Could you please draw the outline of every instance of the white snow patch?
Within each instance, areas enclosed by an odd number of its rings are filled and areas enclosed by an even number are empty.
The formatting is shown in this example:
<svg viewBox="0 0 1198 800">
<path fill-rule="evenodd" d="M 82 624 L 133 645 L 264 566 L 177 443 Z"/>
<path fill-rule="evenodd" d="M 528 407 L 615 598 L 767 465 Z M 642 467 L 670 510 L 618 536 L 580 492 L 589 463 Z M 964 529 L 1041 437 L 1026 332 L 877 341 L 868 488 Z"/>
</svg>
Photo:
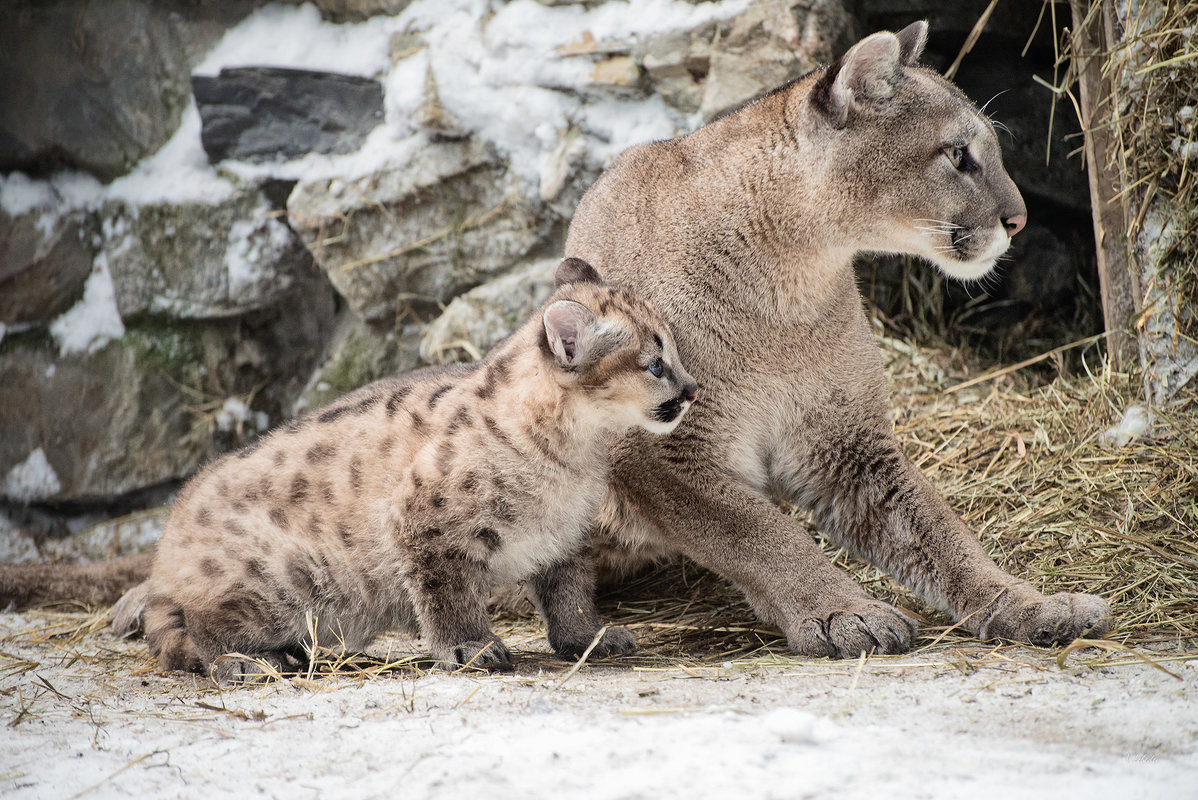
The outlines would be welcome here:
<svg viewBox="0 0 1198 800">
<path fill-rule="evenodd" d="M 389 39 L 398 24 L 395 18 L 375 17 L 359 24 L 337 24 L 324 21 L 316 7 L 310 4 L 296 7 L 273 4 L 264 7 L 227 32 L 196 69 L 195 74 L 216 76 L 223 67 L 262 66 L 306 69 L 372 77 L 389 67 Z"/>
<path fill-rule="evenodd" d="M 262 219 L 237 220 L 230 228 L 224 260 L 228 276 L 228 291 L 231 300 L 244 293 L 256 294 L 260 291 L 262 280 L 277 279 L 274 272 L 270 267 L 278 262 L 284 253 L 292 244 L 291 230 L 282 222 L 274 217 Z"/>
<path fill-rule="evenodd" d="M 8 176 L 0 176 L 0 207 L 11 216 L 20 216 L 34 209 L 48 208 L 56 204 L 57 198 L 49 181 L 36 181 L 19 172 L 15 172 Z"/>
<path fill-rule="evenodd" d="M 269 416 L 264 412 L 254 412 L 242 399 L 235 397 L 228 397 L 224 402 L 221 409 L 215 416 L 215 421 L 218 429 L 223 432 L 230 432 L 237 426 L 250 425 L 258 431 L 266 431 L 269 427 Z"/>
<path fill-rule="evenodd" d="M 1172 148 L 1182 161 L 1191 160 L 1198 160 L 1198 142 L 1192 141 L 1185 142 L 1179 137 L 1175 137 L 1172 143 Z"/>
<path fill-rule="evenodd" d="M 836 729 L 832 723 L 795 708 L 783 707 L 769 712 L 762 717 L 762 724 L 765 730 L 775 735 L 783 742 L 795 744 L 815 744 L 832 739 L 835 735 Z"/>
<path fill-rule="evenodd" d="M 93 177 L 84 173 L 68 171 L 58 173 L 47 180 L 34 180 L 19 172 L 0 177 L 0 208 L 10 216 L 15 217 L 35 212 L 39 215 L 36 223 L 43 236 L 50 236 L 60 218 L 76 209 L 89 209 L 97 206 L 102 196 L 102 185 Z"/>
<path fill-rule="evenodd" d="M 1145 406 L 1134 404 L 1127 407 L 1119 423 L 1103 432 L 1100 438 L 1102 444 L 1115 447 L 1121 447 L 1125 446 L 1135 439 L 1141 437 L 1149 430 L 1151 422 L 1150 416 Z"/>
<path fill-rule="evenodd" d="M 93 270 L 85 285 L 83 298 L 51 323 L 50 332 L 58 344 L 61 356 L 78 353 L 92 353 L 106 345 L 110 340 L 122 337 L 125 331 L 117 306 L 114 288 L 106 254 L 101 253 L 95 258 Z"/>
<path fill-rule="evenodd" d="M 728 19 L 747 8 L 747 0 L 693 5 L 675 0 L 633 0 L 626 4 L 607 4 L 588 11 L 579 6 L 548 7 L 531 0 L 520 0 L 504 5 L 488 18 L 483 0 L 426 0 L 412 4 L 401 16 L 407 32 L 420 32 L 429 48 L 398 63 L 386 82 L 388 121 L 401 126 L 424 102 L 423 88 L 426 72 L 431 68 L 442 107 L 466 129 L 493 143 L 510 161 L 512 169 L 535 188 L 539 183 L 538 171 L 545 155 L 557 145 L 558 133 L 575 124 L 603 142 L 591 154 L 591 163 L 599 167 L 633 144 L 676 135 L 701 121 L 669 109 L 657 95 L 644 99 L 620 98 L 583 105 L 578 95 L 596 93 L 590 77 L 594 67 L 591 58 L 562 56 L 555 51 L 589 36 L 600 42 L 614 40 L 629 43 L 666 30 L 685 30 L 715 19 Z"/>
<path fill-rule="evenodd" d="M 172 137 L 158 152 L 142 161 L 127 175 L 112 182 L 105 191 L 106 198 L 122 201 L 134 206 L 162 203 L 197 203 L 216 204 L 224 201 L 233 195 L 235 188 L 231 182 L 219 175 L 209 163 L 200 141 L 201 119 L 194 100 L 184 113 L 180 126 Z"/>
<path fill-rule="evenodd" d="M 30 453 L 26 460 L 16 465 L 9 470 L 5 480 L 5 490 L 8 497 L 19 501 L 26 502 L 44 499 L 53 496 L 61 490 L 61 484 L 55 471 L 48 461 L 42 448 L 38 447 Z"/>
</svg>

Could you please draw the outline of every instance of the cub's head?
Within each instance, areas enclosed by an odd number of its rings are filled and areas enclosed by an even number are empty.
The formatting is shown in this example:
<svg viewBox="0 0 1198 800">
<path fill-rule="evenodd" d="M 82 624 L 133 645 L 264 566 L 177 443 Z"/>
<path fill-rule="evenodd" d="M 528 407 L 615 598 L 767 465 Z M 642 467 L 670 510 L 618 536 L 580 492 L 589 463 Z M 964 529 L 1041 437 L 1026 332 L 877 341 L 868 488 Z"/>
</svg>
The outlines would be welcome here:
<svg viewBox="0 0 1198 800">
<path fill-rule="evenodd" d="M 673 430 L 697 396 L 698 385 L 681 365 L 671 331 L 655 309 L 627 287 L 607 285 L 587 262 L 569 257 L 558 266 L 555 278 L 557 290 L 543 310 L 544 337 L 542 345 L 567 391 L 579 391 L 606 426 L 617 430 L 637 426 L 662 435 Z"/>
<path fill-rule="evenodd" d="M 1026 222 L 1026 206 L 1003 165 L 994 125 L 958 88 L 934 72 L 916 65 L 927 37 L 927 24 L 918 21 L 896 34 L 881 32 L 864 38 L 817 78 L 807 97 L 807 119 L 814 120 L 811 133 L 831 159 L 828 179 L 840 185 L 840 201 L 862 216 L 866 249 L 907 253 L 928 259 L 948 275 L 966 281 L 986 276 Z"/>
</svg>

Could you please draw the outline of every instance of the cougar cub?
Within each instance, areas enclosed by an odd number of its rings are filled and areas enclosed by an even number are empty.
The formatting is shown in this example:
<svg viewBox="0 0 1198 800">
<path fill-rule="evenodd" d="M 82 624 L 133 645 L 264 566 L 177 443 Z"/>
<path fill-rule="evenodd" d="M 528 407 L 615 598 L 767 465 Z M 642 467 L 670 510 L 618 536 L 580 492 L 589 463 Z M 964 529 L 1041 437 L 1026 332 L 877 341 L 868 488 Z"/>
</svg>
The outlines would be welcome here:
<svg viewBox="0 0 1198 800">
<path fill-rule="evenodd" d="M 164 669 L 207 670 L 222 683 L 258 670 L 255 658 L 279 667 L 301 656 L 313 629 L 318 642 L 360 650 L 382 631 L 419 626 L 437 662 L 450 666 L 510 667 L 511 654 L 489 626 L 485 604 L 492 584 L 527 579 L 555 651 L 572 656 L 585 650 L 601 627 L 592 596 L 594 580 L 585 531 L 602 498 L 609 471 L 608 434 L 638 427 L 658 434 L 672 431 L 697 395 L 697 385 L 680 363 L 670 330 L 655 310 L 627 288 L 606 285 L 586 262 L 567 258 L 556 271 L 556 293 L 531 319 L 478 363 L 425 370 L 375 382 L 207 466 L 184 488 L 170 513 L 149 581 L 132 590 L 114 612 L 115 623 L 142 615 L 148 645 Z M 635 647 L 629 630 L 608 629 L 594 652 L 600 655 L 627 652 Z"/>
</svg>

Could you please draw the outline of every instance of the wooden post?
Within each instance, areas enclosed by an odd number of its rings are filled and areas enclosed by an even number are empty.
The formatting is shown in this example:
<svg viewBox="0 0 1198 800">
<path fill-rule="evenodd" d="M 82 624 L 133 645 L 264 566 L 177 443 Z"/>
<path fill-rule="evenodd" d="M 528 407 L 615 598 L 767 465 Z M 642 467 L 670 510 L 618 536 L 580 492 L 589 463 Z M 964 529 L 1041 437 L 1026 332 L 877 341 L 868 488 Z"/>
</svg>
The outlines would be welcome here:
<svg viewBox="0 0 1198 800">
<path fill-rule="evenodd" d="M 1128 253 L 1125 199 L 1118 199 L 1122 188 L 1117 174 L 1110 167 L 1107 160 L 1113 144 L 1111 132 L 1106 126 L 1094 122 L 1098 106 L 1110 98 L 1113 87 L 1103 79 L 1102 56 L 1113 43 L 1108 34 L 1106 21 L 1115 18 L 1114 10 L 1106 8 L 1112 0 L 1071 0 L 1073 53 L 1078 69 L 1082 122 L 1094 224 L 1098 269 L 1105 326 L 1109 332 L 1108 347 L 1113 366 L 1120 371 L 1131 368 L 1138 360 L 1137 340 L 1132 329 L 1132 321 L 1138 310 L 1140 296 Z M 1091 15 L 1091 6 L 1098 6 Z"/>
</svg>

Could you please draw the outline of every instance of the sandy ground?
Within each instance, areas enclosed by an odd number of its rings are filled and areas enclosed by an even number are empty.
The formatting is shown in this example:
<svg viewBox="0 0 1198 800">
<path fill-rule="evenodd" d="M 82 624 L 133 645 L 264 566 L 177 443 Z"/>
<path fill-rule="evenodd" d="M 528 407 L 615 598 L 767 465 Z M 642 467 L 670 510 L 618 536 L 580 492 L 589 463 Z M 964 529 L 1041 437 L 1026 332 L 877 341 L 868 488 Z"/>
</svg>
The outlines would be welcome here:
<svg viewBox="0 0 1198 800">
<path fill-rule="evenodd" d="M 1198 655 L 1153 654 L 1176 678 L 1123 654 L 1096 659 L 1095 650 L 1070 654 L 1065 669 L 1045 650 L 985 647 L 851 662 L 801 661 L 778 656 L 709 666 L 645 666 L 644 658 L 585 665 L 577 671 L 546 653 L 536 630 L 510 643 L 521 662 L 515 673 L 495 676 L 405 673 L 297 679 L 219 692 L 198 677 L 154 674 L 141 643 L 119 642 L 103 630 L 69 635 L 92 619 L 85 614 L 0 613 L 0 795 L 13 798 L 265 796 L 269 797 L 440 798 L 495 794 L 522 797 L 648 798 L 667 797 L 900 798 L 1198 798 Z M 380 646 L 415 651 L 411 640 L 394 639 Z"/>
</svg>

